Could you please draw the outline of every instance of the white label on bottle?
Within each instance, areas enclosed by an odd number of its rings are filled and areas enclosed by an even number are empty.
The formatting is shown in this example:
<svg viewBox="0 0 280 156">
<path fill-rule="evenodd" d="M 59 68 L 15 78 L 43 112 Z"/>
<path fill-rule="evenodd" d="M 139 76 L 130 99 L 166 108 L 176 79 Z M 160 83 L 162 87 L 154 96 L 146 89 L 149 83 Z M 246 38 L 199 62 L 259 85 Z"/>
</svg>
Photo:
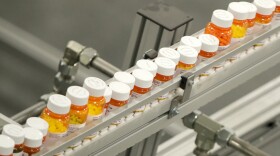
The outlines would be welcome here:
<svg viewBox="0 0 280 156">
<path fill-rule="evenodd" d="M 253 27 L 247 28 L 247 30 L 246 34 L 248 34 L 248 35 L 253 33 L 254 29 L 254 25 Z"/>
<path fill-rule="evenodd" d="M 85 123 L 81 124 L 69 124 L 69 132 L 73 132 L 82 128 L 87 124 Z"/>
<path fill-rule="evenodd" d="M 220 46 L 219 45 L 218 50 L 223 50 L 228 48 L 230 46 L 228 45 L 226 46 Z"/>
<path fill-rule="evenodd" d="M 88 121 L 97 120 L 101 119 L 103 115 L 103 111 L 101 114 L 97 115 L 88 115 L 88 120 L 87 118 Z"/>
<path fill-rule="evenodd" d="M 23 154 L 22 150 L 21 152 L 15 153 L 13 153 L 13 156 L 22 156 Z"/>
<path fill-rule="evenodd" d="M 49 132 L 48 135 L 50 138 L 61 138 L 66 136 L 67 135 L 67 131 L 63 133 L 53 133 Z"/>
<path fill-rule="evenodd" d="M 279 19 L 280 21 L 280 13 L 274 13 L 274 19 L 278 21 Z"/>
<path fill-rule="evenodd" d="M 25 152 L 23 152 L 22 156 L 29 156 L 32 155 Z M 33 155 L 34 154 L 35 156 L 35 153 L 31 154 Z"/>
</svg>

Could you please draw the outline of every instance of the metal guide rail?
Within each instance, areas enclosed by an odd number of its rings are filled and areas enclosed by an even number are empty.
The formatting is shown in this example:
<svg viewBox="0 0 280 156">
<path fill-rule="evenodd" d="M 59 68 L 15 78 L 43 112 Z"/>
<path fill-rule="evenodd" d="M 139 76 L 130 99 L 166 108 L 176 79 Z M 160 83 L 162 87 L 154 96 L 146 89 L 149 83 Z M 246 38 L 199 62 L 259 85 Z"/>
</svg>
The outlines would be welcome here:
<svg viewBox="0 0 280 156">
<path fill-rule="evenodd" d="M 234 44 L 227 49 L 220 52 L 214 57 L 202 62 L 193 69 L 176 77 L 171 81 L 164 84 L 154 89 L 149 93 L 129 103 L 125 109 L 117 112 L 113 112 L 99 121 L 97 121 L 87 124 L 84 128 L 73 133 L 64 138 L 54 141 L 47 141 L 41 151 L 38 155 L 54 155 L 64 150 L 66 155 L 108 155 L 117 154 L 122 151 L 156 132 L 178 119 L 183 117 L 193 111 L 206 104 L 210 101 L 220 96 L 276 64 L 279 63 L 280 54 L 278 53 L 280 45 L 275 44 L 276 46 L 268 48 L 264 46 L 264 52 L 254 53 L 249 57 L 244 58 L 243 60 L 237 61 L 222 70 L 217 71 L 213 76 L 194 84 L 192 83 L 195 78 L 213 67 L 226 62 L 230 58 L 235 56 L 256 44 L 278 33 L 280 30 L 279 24 L 273 25 L 260 29 L 247 37 L 242 41 Z M 104 133 L 98 133 L 106 128 L 114 121 L 120 119 L 129 114 L 134 110 L 142 106 L 153 102 L 158 97 L 179 87 L 184 88 L 183 99 L 182 103 L 178 102 L 176 107 L 171 107 L 171 100 L 178 95 L 181 95 L 180 91 L 170 95 L 169 99 L 161 102 L 135 117 L 116 127 L 110 129 Z M 84 142 L 79 148 L 75 149 L 68 153 L 66 149 L 70 146 L 82 140 L 93 133 L 97 133 L 97 137 L 88 142 Z M 174 108 L 180 114 L 174 114 L 170 117 L 170 108 Z M 175 48 L 179 45 L 176 44 L 171 47 Z M 133 70 L 133 68 L 126 70 L 129 72 Z M 195 36 L 202 32 L 198 32 Z M 108 82 L 113 80 L 108 80 Z"/>
</svg>

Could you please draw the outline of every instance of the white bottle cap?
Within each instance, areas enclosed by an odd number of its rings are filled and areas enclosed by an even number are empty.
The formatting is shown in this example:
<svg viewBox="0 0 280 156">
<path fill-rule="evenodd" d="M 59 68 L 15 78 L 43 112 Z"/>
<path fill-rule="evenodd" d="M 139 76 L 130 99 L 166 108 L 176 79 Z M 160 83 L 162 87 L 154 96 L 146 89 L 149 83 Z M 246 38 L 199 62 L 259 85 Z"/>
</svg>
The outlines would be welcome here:
<svg viewBox="0 0 280 156">
<path fill-rule="evenodd" d="M 67 97 L 71 100 L 71 104 L 79 106 L 83 106 L 87 104 L 88 102 L 89 97 L 89 93 L 85 88 L 78 86 L 71 86 L 67 89 L 66 96 Z"/>
<path fill-rule="evenodd" d="M 158 57 L 170 58 L 168 59 L 170 59 L 177 65 L 179 61 L 180 57 L 180 55 L 175 49 L 171 48 L 162 48 L 159 50 Z"/>
<path fill-rule="evenodd" d="M 218 50 L 219 42 L 218 38 L 212 35 L 208 34 L 202 34 L 199 36 L 199 40 L 203 43 L 202 44 L 201 50 L 208 52 L 216 52 Z"/>
<path fill-rule="evenodd" d="M 280 0 L 274 0 L 276 4 L 276 6 L 280 6 Z"/>
<path fill-rule="evenodd" d="M 83 87 L 89 91 L 90 96 L 99 97 L 103 96 L 106 88 L 106 83 L 102 80 L 96 77 L 89 77 L 84 80 L 84 82 Z"/>
<path fill-rule="evenodd" d="M 197 60 L 198 52 L 193 48 L 189 46 L 179 46 L 177 49 L 177 50 L 180 54 L 180 62 L 184 63 L 185 64 L 195 64 Z"/>
<path fill-rule="evenodd" d="M 112 95 L 112 91 L 110 87 L 106 87 L 104 95 L 105 99 L 105 102 L 108 103 L 111 99 Z"/>
<path fill-rule="evenodd" d="M 143 69 L 135 69 L 132 73 L 132 74 L 135 78 L 136 82 L 135 80 L 135 86 L 142 88 L 150 88 L 152 85 L 154 77 L 151 73 Z"/>
<path fill-rule="evenodd" d="M 176 65 L 171 59 L 162 57 L 157 57 L 155 60 L 155 62 L 158 66 L 158 71 L 157 73 L 164 76 L 170 76 L 174 75 L 175 71 Z"/>
<path fill-rule="evenodd" d="M 225 10 L 217 9 L 219 10 L 215 10 L 212 15 L 211 22 L 216 25 L 223 28 L 230 28 L 232 24 L 234 18 L 232 14 L 229 12 Z"/>
<path fill-rule="evenodd" d="M 44 137 L 45 136 L 46 136 L 48 132 L 49 125 L 46 121 L 41 118 L 37 117 L 31 117 L 29 118 L 28 118 L 26 122 L 26 126 L 29 127 L 34 128 L 41 131 Z"/>
<path fill-rule="evenodd" d="M 115 100 L 121 101 L 125 101 L 129 99 L 130 95 L 130 91 L 131 91 L 129 86 L 128 85 L 121 82 L 113 81 L 115 82 L 111 82 L 109 85 L 109 86 L 112 91 L 112 96 L 111 98 Z"/>
<path fill-rule="evenodd" d="M 229 3 L 228 7 L 228 11 L 232 13 L 234 17 L 234 19 L 239 20 L 247 20 L 248 18 L 248 12 L 249 12 L 247 8 L 248 7 L 246 7 L 238 2 L 233 2 Z"/>
<path fill-rule="evenodd" d="M 254 19 L 256 15 L 257 9 L 257 8 L 254 4 L 247 2 L 243 1 L 238 3 L 242 4 L 241 5 L 245 6 L 248 10 L 248 17 L 246 18 L 250 19 Z"/>
<path fill-rule="evenodd" d="M 54 113 L 59 114 L 68 114 L 70 110 L 71 102 L 66 96 L 61 95 L 57 94 L 54 94 L 50 96 L 47 104 L 47 108 Z"/>
<path fill-rule="evenodd" d="M 153 61 L 149 60 L 141 59 L 142 60 L 138 60 L 136 64 L 136 66 L 137 68 L 146 70 L 152 73 L 154 77 L 155 77 L 155 76 L 157 72 L 158 67 L 157 66 Z"/>
<path fill-rule="evenodd" d="M 13 154 L 14 146 L 15 146 L 15 142 L 9 137 L 4 135 L 0 135 L 0 155 L 9 155 Z"/>
<path fill-rule="evenodd" d="M 135 79 L 130 73 L 126 72 L 116 72 L 114 75 L 114 79 L 117 81 L 122 82 L 126 84 L 130 87 L 130 90 L 132 90 L 134 86 L 135 82 Z"/>
<path fill-rule="evenodd" d="M 202 50 L 201 49 L 201 45 L 202 45 L 200 41 L 200 39 L 199 41 L 196 37 L 190 36 L 185 36 L 183 37 L 182 37 L 180 41 L 180 45 L 183 45 L 190 46 L 197 50 L 198 51 Z"/>
<path fill-rule="evenodd" d="M 276 5 L 276 3 L 272 0 L 254 0 L 253 4 L 257 7 L 257 13 L 263 15 L 270 15 L 274 12 Z"/>
<path fill-rule="evenodd" d="M 25 137 L 24 141 L 24 145 L 31 148 L 36 148 L 41 146 L 42 144 L 43 136 L 42 132 L 34 128 L 29 127 L 25 127 L 24 129 Z"/>
<path fill-rule="evenodd" d="M 24 132 L 22 127 L 18 125 L 12 124 L 8 124 L 4 126 L 2 132 L 2 134 L 8 136 L 13 139 L 16 145 L 22 144 L 24 140 Z"/>
</svg>

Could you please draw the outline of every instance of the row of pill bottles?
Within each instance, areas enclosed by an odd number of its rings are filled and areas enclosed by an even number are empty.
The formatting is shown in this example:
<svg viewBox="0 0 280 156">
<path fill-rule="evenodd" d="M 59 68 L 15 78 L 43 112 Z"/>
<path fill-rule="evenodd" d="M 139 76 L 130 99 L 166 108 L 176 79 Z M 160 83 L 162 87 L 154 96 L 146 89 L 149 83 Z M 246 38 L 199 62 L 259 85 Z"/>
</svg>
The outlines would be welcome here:
<svg viewBox="0 0 280 156">
<path fill-rule="evenodd" d="M 14 145 L 12 149 L 12 155 L 17 156 L 22 156 L 22 155 L 26 156 L 30 156 L 39 152 L 43 142 L 43 133 L 39 130 L 31 127 L 27 127 L 23 128 L 21 126 L 13 124 L 8 124 L 3 127 L 2 135 L 10 137 L 14 143 Z M 1 153 L 1 146 L 0 147 L 0 155 L 4 153 Z M 8 143 L 11 141 L 7 140 L 7 144 Z"/>
</svg>

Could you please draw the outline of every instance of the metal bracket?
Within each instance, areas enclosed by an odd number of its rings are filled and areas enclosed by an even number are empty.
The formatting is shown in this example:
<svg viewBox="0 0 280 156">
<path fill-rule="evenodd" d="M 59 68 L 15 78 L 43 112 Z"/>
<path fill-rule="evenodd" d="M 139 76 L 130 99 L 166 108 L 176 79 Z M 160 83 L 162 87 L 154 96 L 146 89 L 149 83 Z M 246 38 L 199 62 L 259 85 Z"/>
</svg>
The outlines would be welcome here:
<svg viewBox="0 0 280 156">
<path fill-rule="evenodd" d="M 179 107 L 179 105 L 182 101 L 182 96 L 179 96 L 175 97 L 173 100 L 172 98 L 170 109 L 168 115 L 168 119 L 172 118 L 178 114 L 179 114 L 178 105 Z"/>
<path fill-rule="evenodd" d="M 144 54 L 143 58 L 146 59 L 154 59 L 158 56 L 158 52 L 156 50 L 152 49 L 149 50 L 144 53 Z"/>
<path fill-rule="evenodd" d="M 187 73 L 180 78 L 182 78 L 180 86 L 180 89 L 181 87 L 184 91 L 182 99 L 182 102 L 187 102 L 185 101 L 189 100 L 191 94 L 193 83 L 194 85 L 194 77 L 195 77 L 193 73 L 189 72 Z"/>
</svg>

